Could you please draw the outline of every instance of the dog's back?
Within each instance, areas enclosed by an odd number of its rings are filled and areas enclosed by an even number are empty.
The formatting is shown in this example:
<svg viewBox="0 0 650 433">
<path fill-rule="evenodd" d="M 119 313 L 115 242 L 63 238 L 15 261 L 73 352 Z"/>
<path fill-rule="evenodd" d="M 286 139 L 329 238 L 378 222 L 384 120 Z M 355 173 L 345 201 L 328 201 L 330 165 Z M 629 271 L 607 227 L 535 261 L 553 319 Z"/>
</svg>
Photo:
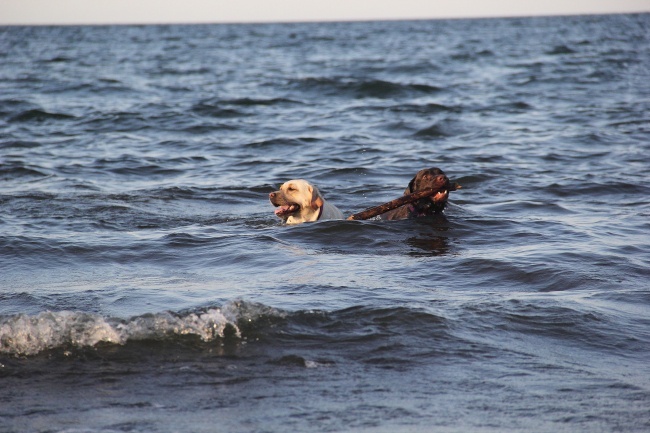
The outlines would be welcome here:
<svg viewBox="0 0 650 433">
<path fill-rule="evenodd" d="M 324 220 L 343 219 L 344 215 L 337 207 L 323 199 L 322 211 L 319 220 Z"/>
</svg>

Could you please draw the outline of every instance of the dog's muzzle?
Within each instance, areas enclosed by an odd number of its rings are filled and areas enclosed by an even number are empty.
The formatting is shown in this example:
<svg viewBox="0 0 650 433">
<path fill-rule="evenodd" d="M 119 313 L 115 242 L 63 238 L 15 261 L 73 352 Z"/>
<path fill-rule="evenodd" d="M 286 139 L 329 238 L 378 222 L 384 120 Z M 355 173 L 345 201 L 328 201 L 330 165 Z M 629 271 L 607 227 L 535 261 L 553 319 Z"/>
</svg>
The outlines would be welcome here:
<svg viewBox="0 0 650 433">
<path fill-rule="evenodd" d="M 277 191 L 269 194 L 269 199 L 272 204 L 276 207 L 275 211 L 275 215 L 282 218 L 299 211 L 300 209 L 300 205 L 293 203 L 287 201 L 281 191 Z"/>
</svg>

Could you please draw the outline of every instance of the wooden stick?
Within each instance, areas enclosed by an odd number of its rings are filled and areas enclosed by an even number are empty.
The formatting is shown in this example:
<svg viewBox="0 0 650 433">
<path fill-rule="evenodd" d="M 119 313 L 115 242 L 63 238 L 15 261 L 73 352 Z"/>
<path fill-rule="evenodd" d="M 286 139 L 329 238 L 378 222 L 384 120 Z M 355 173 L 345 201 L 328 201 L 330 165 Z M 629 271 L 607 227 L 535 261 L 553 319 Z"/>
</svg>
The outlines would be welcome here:
<svg viewBox="0 0 650 433">
<path fill-rule="evenodd" d="M 435 189 L 428 189 L 415 192 L 398 198 L 378 206 L 373 207 L 352 215 L 346 219 L 348 220 L 364 220 L 369 219 L 399 207 L 413 202 L 425 197 L 433 195 L 445 190 L 445 188 L 437 188 Z M 461 185 L 455 183 L 451 183 L 448 189 L 449 192 L 461 189 Z"/>
</svg>

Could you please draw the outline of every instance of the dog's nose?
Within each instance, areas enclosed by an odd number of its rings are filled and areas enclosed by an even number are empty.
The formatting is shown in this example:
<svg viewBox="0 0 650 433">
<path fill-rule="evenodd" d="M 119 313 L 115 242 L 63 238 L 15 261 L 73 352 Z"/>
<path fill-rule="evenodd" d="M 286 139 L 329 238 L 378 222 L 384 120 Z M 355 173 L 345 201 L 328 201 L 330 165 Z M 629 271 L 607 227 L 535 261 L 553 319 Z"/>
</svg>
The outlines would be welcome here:
<svg viewBox="0 0 650 433">
<path fill-rule="evenodd" d="M 274 193 L 276 192 L 272 192 L 270 193 L 269 194 L 269 198 L 274 198 L 276 194 Z"/>
</svg>

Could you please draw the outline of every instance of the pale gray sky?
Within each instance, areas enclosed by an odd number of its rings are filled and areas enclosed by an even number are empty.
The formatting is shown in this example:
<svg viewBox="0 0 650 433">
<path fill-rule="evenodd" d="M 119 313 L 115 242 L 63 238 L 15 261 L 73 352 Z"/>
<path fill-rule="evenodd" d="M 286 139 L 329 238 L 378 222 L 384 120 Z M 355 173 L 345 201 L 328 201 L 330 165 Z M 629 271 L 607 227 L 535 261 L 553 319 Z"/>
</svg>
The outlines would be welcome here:
<svg viewBox="0 0 650 433">
<path fill-rule="evenodd" d="M 90 24 L 243 22 L 310 21 L 394 19 L 410 19 L 513 16 L 642 12 L 650 12 L 650 0 L 550 0 L 536 1 L 514 0 L 0 0 L 0 24 Z"/>
</svg>

